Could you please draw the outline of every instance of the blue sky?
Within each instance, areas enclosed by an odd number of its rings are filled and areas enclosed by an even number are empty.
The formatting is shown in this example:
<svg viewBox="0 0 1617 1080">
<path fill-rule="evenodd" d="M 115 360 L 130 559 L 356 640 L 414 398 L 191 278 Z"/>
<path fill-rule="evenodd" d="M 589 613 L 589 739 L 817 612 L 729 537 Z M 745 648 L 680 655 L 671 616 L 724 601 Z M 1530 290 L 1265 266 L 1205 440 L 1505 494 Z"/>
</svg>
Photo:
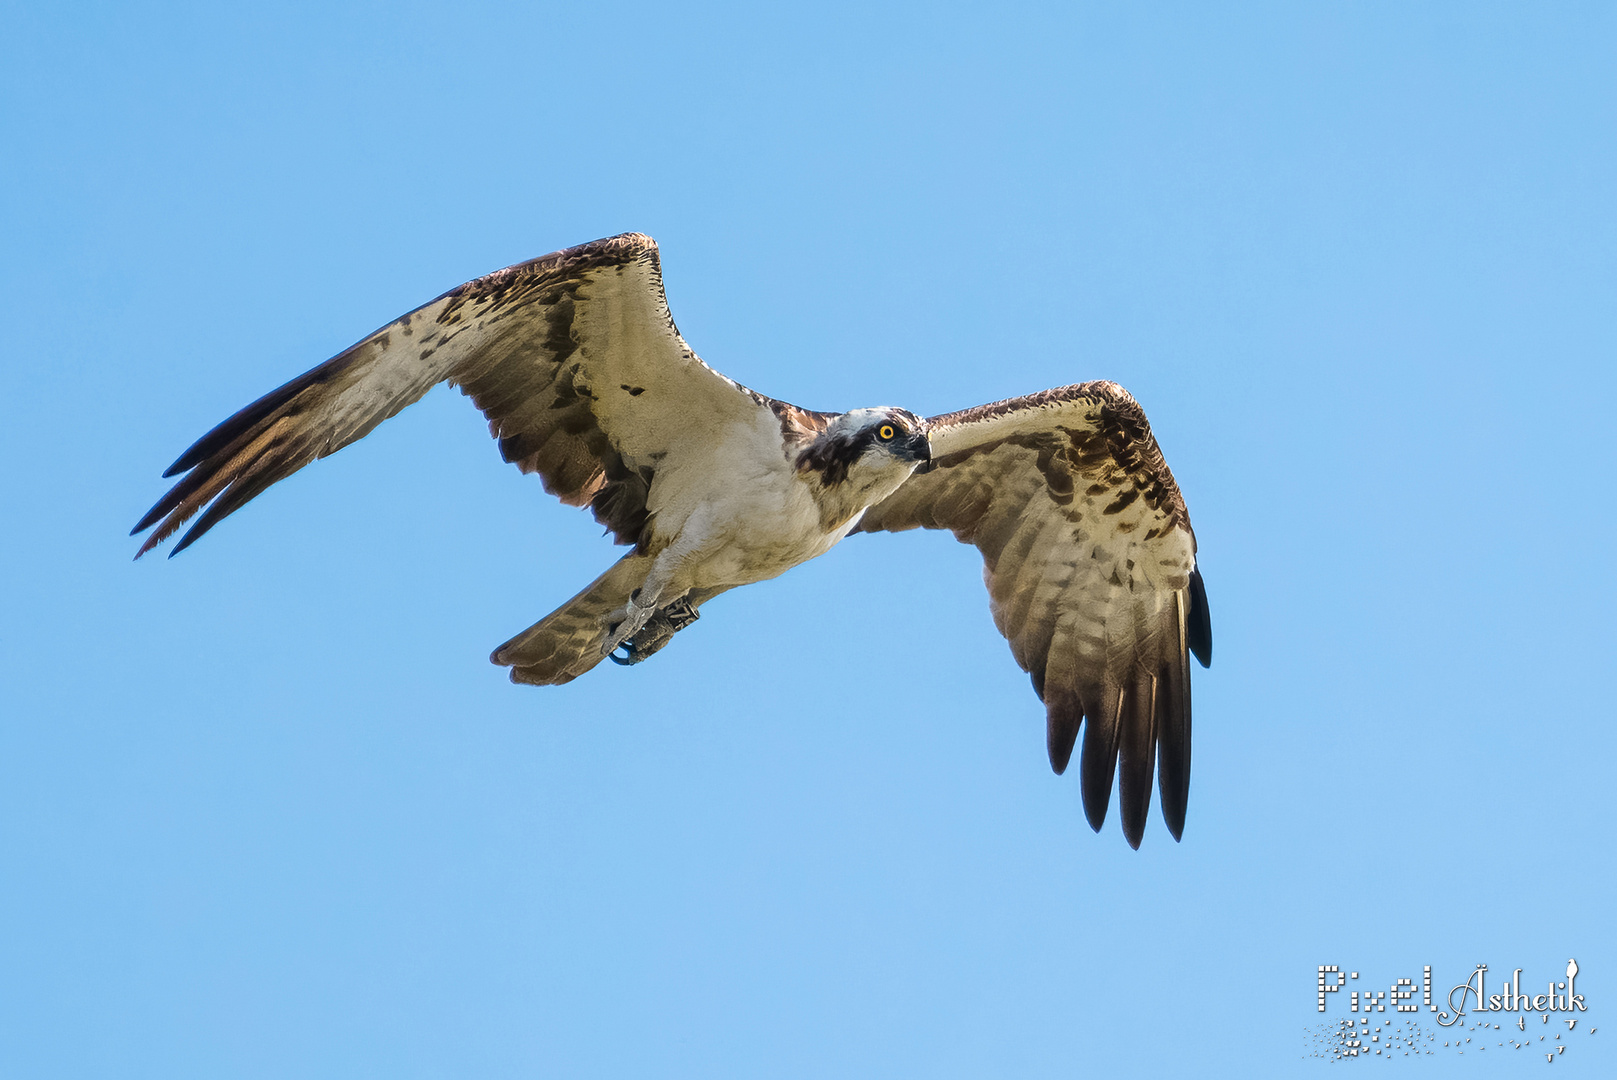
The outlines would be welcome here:
<svg viewBox="0 0 1617 1080">
<path fill-rule="evenodd" d="M 1617 16 L 1601 5 L 1142 5 L 987 8 L 866 4 L 786 9 L 372 4 L 10 5 L 0 88 L 0 269 L 14 315 L 3 347 L 0 644 L 0 1071 L 16 1076 L 319 1077 L 918 1076 L 1273 1075 L 1376 1066 L 1309 1059 L 1317 964 L 1454 985 L 1480 963 L 1542 982 L 1577 957 L 1592 1022 L 1617 1031 L 1612 703 L 1612 357 L 1617 354 Z M 725 596 L 655 661 L 544 690 L 511 687 L 486 653 L 569 596 L 617 555 L 593 523 L 502 463 L 471 406 L 445 389 L 241 511 L 178 559 L 134 562 L 127 529 L 163 490 L 160 470 L 219 418 L 448 287 L 511 262 L 626 229 L 657 236 L 679 327 L 710 364 L 761 391 L 816 409 L 895 403 L 927 415 L 1089 378 L 1117 379 L 1143 402 L 1189 502 L 1213 610 L 1215 666 L 1195 674 L 1195 769 L 1183 843 L 1154 814 L 1140 852 L 1084 824 L 1075 777 L 1049 773 L 1041 709 L 990 622 L 976 552 L 941 535 L 861 536 L 780 579 Z M 1499 1048 L 1396 1065 L 1430 1076 L 1516 1075 L 1537 1054 Z M 1604 1031 L 1557 1057 L 1561 1073 L 1610 1075 Z"/>
</svg>

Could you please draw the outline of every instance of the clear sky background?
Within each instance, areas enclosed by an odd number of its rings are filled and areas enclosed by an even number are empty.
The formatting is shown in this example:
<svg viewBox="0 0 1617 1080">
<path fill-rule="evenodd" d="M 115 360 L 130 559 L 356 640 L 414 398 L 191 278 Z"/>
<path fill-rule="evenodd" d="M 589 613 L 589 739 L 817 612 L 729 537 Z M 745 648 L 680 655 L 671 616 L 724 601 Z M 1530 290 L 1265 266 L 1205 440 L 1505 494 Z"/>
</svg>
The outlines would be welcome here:
<svg viewBox="0 0 1617 1080">
<path fill-rule="evenodd" d="M 1599 4 L 1056 5 L 1005 11 L 927 4 L 688 9 L 629 5 L 7 4 L 0 81 L 0 273 L 8 300 L 0 475 L 0 1071 L 9 1076 L 216 1078 L 1281 1075 L 1386 1065 L 1309 1059 L 1316 965 L 1340 963 L 1379 987 L 1431 965 L 1442 990 L 1482 963 L 1544 983 L 1576 956 L 1590 1010 L 1558 1072 L 1613 1076 L 1617 1022 L 1613 778 L 1613 395 L 1617 388 L 1617 14 Z M 783 578 L 724 596 L 654 661 L 543 690 L 510 686 L 486 653 L 572 594 L 618 554 L 591 521 L 503 463 L 471 405 L 447 389 L 260 498 L 177 559 L 135 562 L 127 529 L 165 489 L 160 470 L 218 419 L 446 288 L 506 264 L 626 229 L 655 235 L 679 327 L 712 366 L 769 394 L 820 410 L 890 402 L 927 415 L 1089 378 L 1117 379 L 1142 401 L 1189 503 L 1212 603 L 1215 664 L 1195 674 L 1195 772 L 1182 844 L 1153 816 L 1140 852 L 1084 824 L 1076 779 L 1049 772 L 1041 708 L 990 621 L 976 552 L 941 534 L 859 537 Z M 1410 1075 L 1508 1076 L 1545 1066 L 1529 1052 L 1493 1049 L 1399 1061 Z"/>
</svg>

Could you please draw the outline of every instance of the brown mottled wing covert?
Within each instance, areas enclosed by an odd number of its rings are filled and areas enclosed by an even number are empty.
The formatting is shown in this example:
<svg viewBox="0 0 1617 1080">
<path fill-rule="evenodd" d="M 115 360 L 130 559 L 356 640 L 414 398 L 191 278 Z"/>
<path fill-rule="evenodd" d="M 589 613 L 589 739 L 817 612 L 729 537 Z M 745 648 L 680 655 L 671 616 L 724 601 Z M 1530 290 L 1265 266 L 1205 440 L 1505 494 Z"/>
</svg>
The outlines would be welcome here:
<svg viewBox="0 0 1617 1080">
<path fill-rule="evenodd" d="M 1080 787 L 1087 819 L 1098 832 L 1109 806 L 1114 773 L 1120 773 L 1122 827 L 1131 846 L 1139 847 L 1149 807 L 1155 757 L 1164 819 L 1176 839 L 1182 835 L 1189 786 L 1191 717 L 1188 653 L 1210 662 L 1210 626 L 1186 507 L 1138 404 L 1117 384 L 1095 381 L 942 416 L 929 420 L 934 465 L 865 513 L 858 531 L 940 528 L 981 549 L 994 621 L 1047 707 L 1048 752 L 1055 772 L 1064 772 L 1084 721 Z"/>
<path fill-rule="evenodd" d="M 333 358 L 239 411 L 196 442 L 163 475 L 187 474 L 135 525 L 134 534 L 158 526 L 139 551 L 145 553 L 201 510 L 202 514 L 172 552 L 182 550 L 269 485 L 362 437 L 442 381 L 458 385 L 483 412 L 506 460 L 540 476 L 546 489 L 570 505 L 587 506 L 621 543 L 644 544 L 648 534 L 647 495 L 657 468 L 744 414 L 776 405 L 707 368 L 681 339 L 666 306 L 656 244 L 641 234 L 624 234 L 537 258 L 466 283 L 390 324 Z"/>
</svg>

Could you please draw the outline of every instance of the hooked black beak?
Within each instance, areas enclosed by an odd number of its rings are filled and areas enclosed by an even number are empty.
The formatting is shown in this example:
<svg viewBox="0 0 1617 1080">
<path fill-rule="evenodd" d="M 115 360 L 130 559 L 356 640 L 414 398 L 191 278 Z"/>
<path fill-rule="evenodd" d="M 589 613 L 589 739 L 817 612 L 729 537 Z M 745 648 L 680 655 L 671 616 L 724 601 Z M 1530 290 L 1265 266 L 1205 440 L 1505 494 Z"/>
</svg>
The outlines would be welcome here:
<svg viewBox="0 0 1617 1080">
<path fill-rule="evenodd" d="M 929 437 L 924 433 L 918 433 L 912 444 L 912 451 L 920 464 L 914 472 L 918 474 L 929 472 L 933 466 L 933 461 Z"/>
</svg>

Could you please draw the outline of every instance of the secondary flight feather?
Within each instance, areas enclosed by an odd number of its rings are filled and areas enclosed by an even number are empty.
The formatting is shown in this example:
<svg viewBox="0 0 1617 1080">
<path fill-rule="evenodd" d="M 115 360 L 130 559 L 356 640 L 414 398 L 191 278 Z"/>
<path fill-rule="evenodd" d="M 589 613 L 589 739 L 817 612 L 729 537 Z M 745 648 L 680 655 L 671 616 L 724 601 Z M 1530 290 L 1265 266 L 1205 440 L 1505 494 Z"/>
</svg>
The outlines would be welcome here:
<svg viewBox="0 0 1617 1080">
<path fill-rule="evenodd" d="M 629 552 L 567 603 L 493 652 L 515 682 L 554 686 L 580 676 L 606 658 L 633 665 L 661 650 L 716 594 L 777 575 L 830 549 L 849 533 L 943 528 L 982 551 L 992 616 L 1046 707 L 1048 758 L 1063 773 L 1082 733 L 1080 788 L 1088 822 L 1101 829 L 1117 777 L 1124 836 L 1139 847 L 1156 772 L 1164 820 L 1176 840 L 1182 834 L 1189 788 L 1191 720 L 1189 657 L 1210 663 L 1211 626 L 1186 505 L 1137 402 L 1114 382 L 1088 382 L 927 419 L 893 406 L 834 413 L 806 410 L 756 393 L 706 367 L 680 336 L 666 304 L 656 244 L 646 235 L 624 234 L 544 256 L 460 285 L 244 408 L 196 441 L 163 475 L 181 478 L 135 526 L 143 554 L 196 518 L 173 549 L 176 555 L 265 488 L 363 436 L 442 381 L 458 386 L 485 415 L 503 456 L 569 505 L 587 507 Z"/>
</svg>

